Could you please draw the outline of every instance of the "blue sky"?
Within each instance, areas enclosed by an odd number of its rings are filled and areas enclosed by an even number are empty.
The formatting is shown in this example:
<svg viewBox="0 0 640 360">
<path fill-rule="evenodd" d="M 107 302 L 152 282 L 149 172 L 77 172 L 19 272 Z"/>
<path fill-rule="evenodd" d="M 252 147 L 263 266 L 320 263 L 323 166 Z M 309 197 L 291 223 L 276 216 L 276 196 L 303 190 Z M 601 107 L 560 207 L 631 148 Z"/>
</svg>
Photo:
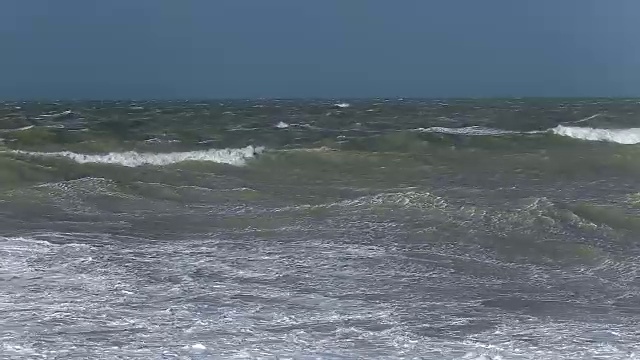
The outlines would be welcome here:
<svg viewBox="0 0 640 360">
<path fill-rule="evenodd" d="M 0 98 L 138 98 L 316 97 L 587 96 L 640 96 L 640 0 L 548 0 L 526 1 L 504 0 L 315 0 L 103 0 L 3 0 L 0 9 Z"/>
</svg>

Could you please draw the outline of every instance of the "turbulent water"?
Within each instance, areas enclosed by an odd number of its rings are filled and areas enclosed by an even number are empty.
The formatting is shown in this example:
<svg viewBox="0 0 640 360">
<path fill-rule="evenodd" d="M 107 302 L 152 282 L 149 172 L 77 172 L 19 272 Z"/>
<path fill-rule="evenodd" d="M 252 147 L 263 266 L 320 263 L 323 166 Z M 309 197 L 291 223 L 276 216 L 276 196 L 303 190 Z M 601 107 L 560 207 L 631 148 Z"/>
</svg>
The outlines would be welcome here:
<svg viewBox="0 0 640 360">
<path fill-rule="evenodd" d="M 640 357 L 640 99 L 352 100 L 255 101 L 0 103 L 0 359 L 207 359 L 222 358 L 369 359 L 624 359 Z"/>
</svg>

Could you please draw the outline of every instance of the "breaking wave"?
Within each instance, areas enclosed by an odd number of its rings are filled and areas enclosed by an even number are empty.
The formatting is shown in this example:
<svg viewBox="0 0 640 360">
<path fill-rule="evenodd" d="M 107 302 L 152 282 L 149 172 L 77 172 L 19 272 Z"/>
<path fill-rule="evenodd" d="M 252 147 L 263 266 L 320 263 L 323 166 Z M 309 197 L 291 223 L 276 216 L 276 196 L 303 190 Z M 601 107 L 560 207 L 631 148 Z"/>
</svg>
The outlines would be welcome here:
<svg viewBox="0 0 640 360">
<path fill-rule="evenodd" d="M 11 152 L 18 154 L 42 157 L 62 157 L 70 159 L 78 163 L 91 163 L 114 164 L 129 167 L 135 167 L 147 165 L 162 166 L 173 164 L 186 161 L 203 161 L 240 166 L 244 165 L 248 159 L 253 158 L 264 151 L 264 147 L 258 147 L 248 146 L 244 148 L 234 149 L 213 149 L 201 151 L 178 152 L 166 153 L 139 153 L 134 151 L 122 152 L 113 152 L 106 154 L 83 154 L 66 151 L 58 152 L 33 152 L 16 150 Z"/>
<path fill-rule="evenodd" d="M 442 127 L 437 127 L 421 128 L 415 129 L 415 131 L 429 133 L 437 133 L 453 135 L 480 136 L 512 135 L 517 134 L 538 133 L 540 132 L 524 132 L 505 130 L 500 129 L 483 127 L 479 126 L 471 126 L 467 127 L 454 128 Z"/>
<path fill-rule="evenodd" d="M 622 144 L 636 144 L 640 143 L 640 128 L 616 129 L 607 129 L 584 127 L 573 127 L 560 125 L 550 130 L 554 134 L 583 140 L 596 141 L 601 141 L 612 142 Z"/>
<path fill-rule="evenodd" d="M 418 128 L 413 131 L 428 133 L 436 133 L 452 135 L 473 136 L 490 136 L 513 135 L 552 134 L 581 140 L 609 142 L 628 145 L 640 143 L 640 128 L 614 129 L 595 128 L 558 125 L 554 128 L 543 131 L 516 131 L 476 126 L 464 127 L 456 128 L 440 127 Z"/>
</svg>

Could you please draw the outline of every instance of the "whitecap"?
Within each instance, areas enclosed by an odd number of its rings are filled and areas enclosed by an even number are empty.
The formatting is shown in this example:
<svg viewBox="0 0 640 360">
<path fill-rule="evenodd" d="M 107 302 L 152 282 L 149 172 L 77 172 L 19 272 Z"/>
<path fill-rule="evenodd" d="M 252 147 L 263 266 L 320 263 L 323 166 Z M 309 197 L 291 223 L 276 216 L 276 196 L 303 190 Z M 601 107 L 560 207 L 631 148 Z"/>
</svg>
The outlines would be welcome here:
<svg viewBox="0 0 640 360">
<path fill-rule="evenodd" d="M 0 129 L 0 133 L 4 133 L 20 131 L 28 130 L 34 128 L 34 125 L 29 125 L 24 127 L 9 129 Z"/>
<path fill-rule="evenodd" d="M 264 147 L 258 147 L 248 146 L 244 148 L 218 149 L 214 149 L 198 151 L 163 153 L 139 153 L 134 151 L 122 152 L 113 152 L 106 154 L 84 154 L 67 151 L 44 153 L 46 152 L 32 152 L 16 150 L 10 152 L 14 153 L 31 156 L 48 157 L 64 157 L 81 164 L 88 163 L 114 164 L 129 167 L 135 167 L 147 165 L 162 166 L 173 164 L 186 161 L 205 161 L 240 166 L 245 165 L 246 161 L 256 156 L 264 151 Z"/>
<path fill-rule="evenodd" d="M 44 114 L 40 115 L 40 117 L 49 118 L 53 118 L 65 116 L 73 114 L 74 113 L 70 110 L 68 110 L 58 113 L 48 114 Z"/>
<path fill-rule="evenodd" d="M 624 144 L 636 144 L 640 143 L 640 128 L 614 129 L 609 129 L 586 127 L 579 127 L 559 125 L 554 128 L 549 129 L 545 131 L 516 131 L 477 126 L 462 127 L 456 128 L 440 127 L 418 128 L 412 130 L 419 132 L 469 136 L 485 136 L 520 135 L 549 133 L 581 140 L 594 141 L 603 141 Z M 600 115 L 594 115 L 579 121 L 582 122 L 595 118 Z"/>
<path fill-rule="evenodd" d="M 204 345 L 200 343 L 197 343 L 190 346 L 185 346 L 184 349 L 189 351 L 195 354 L 202 354 L 206 352 L 207 351 L 207 347 Z"/>
<path fill-rule="evenodd" d="M 492 128 L 477 126 L 471 126 L 467 127 L 454 128 L 442 127 L 434 127 L 413 129 L 415 131 L 431 133 L 437 133 L 455 135 L 480 136 L 489 136 L 517 134 L 530 133 L 537 133 L 535 132 L 522 132 L 507 130 Z"/>
<path fill-rule="evenodd" d="M 275 125 L 276 128 L 281 129 L 285 129 L 290 127 L 290 125 L 284 122 L 281 121 Z"/>
<path fill-rule="evenodd" d="M 574 127 L 561 125 L 549 130 L 554 134 L 582 140 L 595 141 L 601 141 L 612 142 L 622 144 L 636 144 L 640 143 L 640 128 L 614 129 L 608 129 L 585 127 Z"/>
</svg>

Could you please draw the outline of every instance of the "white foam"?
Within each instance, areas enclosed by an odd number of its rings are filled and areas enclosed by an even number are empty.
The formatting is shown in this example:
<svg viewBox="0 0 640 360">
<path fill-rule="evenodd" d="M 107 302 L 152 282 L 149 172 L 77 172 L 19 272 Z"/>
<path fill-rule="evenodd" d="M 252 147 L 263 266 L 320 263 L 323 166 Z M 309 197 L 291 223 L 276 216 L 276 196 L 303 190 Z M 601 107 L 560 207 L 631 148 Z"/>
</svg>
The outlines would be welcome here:
<svg viewBox="0 0 640 360">
<path fill-rule="evenodd" d="M 552 133 L 556 135 L 570 137 L 576 139 L 592 141 L 604 141 L 622 144 L 636 144 L 640 143 L 640 128 L 614 129 L 609 129 L 586 127 L 580 127 L 559 125 L 554 128 L 549 129 L 545 131 L 515 131 L 492 128 L 477 126 L 455 128 L 441 127 L 418 128 L 413 130 L 414 131 L 455 135 L 474 136 L 492 136 L 526 134 L 533 134 Z M 581 120 L 580 122 L 590 120 L 600 115 L 597 114 Z"/>
<path fill-rule="evenodd" d="M 198 343 L 191 346 L 192 349 L 198 351 L 202 351 L 206 350 L 206 346 Z"/>
<path fill-rule="evenodd" d="M 48 114 L 44 114 L 41 115 L 39 116 L 47 118 L 52 117 L 60 117 L 70 115 L 74 113 L 70 110 L 68 110 L 58 113 Z"/>
<path fill-rule="evenodd" d="M 1 128 L 0 133 L 6 133 L 11 132 L 28 130 L 34 127 L 34 125 L 30 125 L 22 127 L 11 129 L 2 129 Z"/>
<path fill-rule="evenodd" d="M 554 134 L 583 140 L 596 141 L 604 141 L 622 144 L 636 144 L 640 143 L 640 128 L 616 129 L 606 129 L 586 127 L 573 127 L 560 125 L 550 130 Z"/>
<path fill-rule="evenodd" d="M 4 351 L 2 352 L 8 355 L 12 355 L 21 356 L 19 357 L 30 355 L 36 357 L 44 357 L 44 356 L 35 352 L 32 348 L 26 347 L 19 345 L 14 345 L 4 343 L 3 346 Z"/>
<path fill-rule="evenodd" d="M 552 133 L 556 135 L 570 137 L 576 139 L 591 141 L 604 141 L 622 144 L 636 144 L 640 143 L 640 128 L 614 129 L 608 129 L 585 127 L 579 127 L 558 125 L 560 126 L 543 131 L 515 131 L 492 128 L 477 126 L 455 128 L 441 127 L 434 127 L 413 129 L 414 131 L 455 135 L 474 136 L 494 136 L 524 134 L 531 134 Z M 600 115 L 597 114 L 581 120 L 580 122 L 590 120 Z"/>
<path fill-rule="evenodd" d="M 438 133 L 456 135 L 481 136 L 492 136 L 501 135 L 518 134 L 522 134 L 523 132 L 514 131 L 491 128 L 484 127 L 478 126 L 472 126 L 468 127 L 453 128 L 443 127 L 438 127 L 420 128 L 413 130 L 416 131 L 432 133 Z M 534 132 L 525 132 L 528 133 L 536 133 Z"/>
<path fill-rule="evenodd" d="M 213 149 L 201 151 L 180 152 L 166 153 L 139 153 L 134 151 L 124 152 L 114 152 L 106 154 L 83 154 L 66 151 L 46 153 L 42 152 L 12 151 L 14 153 L 33 156 L 48 157 L 65 157 L 82 164 L 87 163 L 92 163 L 115 164 L 130 167 L 135 167 L 147 165 L 163 166 L 186 161 L 205 161 L 240 166 L 244 165 L 247 160 L 252 158 L 264 151 L 264 147 L 258 147 L 248 146 L 248 147 L 237 149 Z"/>
<path fill-rule="evenodd" d="M 600 116 L 601 114 L 598 113 L 593 115 L 574 122 L 572 123 L 574 124 L 584 122 L 591 120 Z"/>
<path fill-rule="evenodd" d="M 348 103 L 344 102 L 342 103 L 338 103 L 334 104 L 335 107 L 342 108 L 349 108 L 351 105 Z"/>
<path fill-rule="evenodd" d="M 281 121 L 274 126 L 279 129 L 284 129 L 289 128 L 290 125 L 284 122 Z"/>
</svg>

